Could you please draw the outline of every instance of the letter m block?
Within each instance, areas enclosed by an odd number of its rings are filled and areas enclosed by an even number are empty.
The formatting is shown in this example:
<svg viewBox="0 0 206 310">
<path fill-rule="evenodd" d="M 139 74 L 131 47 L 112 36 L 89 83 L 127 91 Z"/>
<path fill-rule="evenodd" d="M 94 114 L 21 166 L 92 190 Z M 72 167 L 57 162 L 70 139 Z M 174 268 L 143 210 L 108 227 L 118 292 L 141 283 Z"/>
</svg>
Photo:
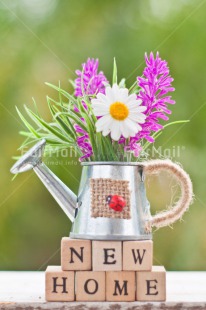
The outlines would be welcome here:
<svg viewBox="0 0 206 310">
<path fill-rule="evenodd" d="M 120 301 L 124 302 L 129 301 L 135 301 L 135 286 L 136 288 L 135 281 L 135 272 L 129 271 L 110 271 L 106 272 L 106 301 Z"/>
<path fill-rule="evenodd" d="M 91 242 L 90 240 L 72 239 L 71 239 L 67 237 L 63 237 L 61 243 L 61 262 L 62 270 L 71 270 L 75 271 L 80 270 L 91 270 L 92 267 Z"/>
</svg>

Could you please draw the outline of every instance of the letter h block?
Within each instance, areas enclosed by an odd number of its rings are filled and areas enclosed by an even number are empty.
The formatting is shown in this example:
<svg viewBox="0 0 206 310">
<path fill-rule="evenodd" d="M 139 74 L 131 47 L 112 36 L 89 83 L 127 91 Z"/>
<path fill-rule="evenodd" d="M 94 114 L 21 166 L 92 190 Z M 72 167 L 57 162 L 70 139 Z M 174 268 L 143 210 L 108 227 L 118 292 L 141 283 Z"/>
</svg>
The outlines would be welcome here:
<svg viewBox="0 0 206 310">
<path fill-rule="evenodd" d="M 48 266 L 46 270 L 45 277 L 46 282 L 45 284 L 46 292 L 45 297 L 47 301 L 74 301 L 75 299 L 74 278 L 74 271 L 62 271 L 61 267 L 59 266 Z"/>
<path fill-rule="evenodd" d="M 63 237 L 61 243 L 61 264 L 62 270 L 72 270 L 76 271 L 85 270 L 91 270 L 92 266 L 92 255 L 91 242 L 90 240 L 72 239 L 71 239 L 67 237 Z"/>
</svg>

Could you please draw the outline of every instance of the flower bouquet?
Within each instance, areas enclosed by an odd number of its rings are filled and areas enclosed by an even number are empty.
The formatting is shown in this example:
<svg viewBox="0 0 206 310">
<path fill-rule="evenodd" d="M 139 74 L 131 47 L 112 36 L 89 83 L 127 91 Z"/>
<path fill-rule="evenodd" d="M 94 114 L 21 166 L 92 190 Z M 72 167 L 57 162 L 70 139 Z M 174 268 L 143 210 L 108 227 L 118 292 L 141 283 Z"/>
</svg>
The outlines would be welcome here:
<svg viewBox="0 0 206 310">
<path fill-rule="evenodd" d="M 27 138 L 22 145 L 22 149 L 37 140 L 46 139 L 47 143 L 46 148 L 46 152 L 56 152 L 62 149 L 71 148 L 78 156 L 80 161 L 116 161 L 129 162 L 140 161 L 148 157 L 147 150 L 150 145 L 157 139 L 162 132 L 164 128 L 172 124 L 180 123 L 184 121 L 171 122 L 165 125 L 160 124 L 160 120 L 168 121 L 168 117 L 171 113 L 168 107 L 169 104 L 174 104 L 175 102 L 168 93 L 174 92 L 174 88 L 171 85 L 173 79 L 170 75 L 168 66 L 166 61 L 161 59 L 158 52 L 155 58 L 152 52 L 149 57 L 145 55 L 146 66 L 142 75 L 137 77 L 133 85 L 127 88 L 125 78 L 118 82 L 117 75 L 117 67 L 114 59 L 113 76 L 112 83 L 109 82 L 103 72 L 98 70 L 99 63 L 97 59 L 88 59 L 87 62 L 82 64 L 82 70 L 76 70 L 77 77 L 74 81 L 70 81 L 74 88 L 74 93 L 72 94 L 58 86 L 47 83 L 46 84 L 57 91 L 59 99 L 57 101 L 47 96 L 47 102 L 52 118 L 52 122 L 47 122 L 40 116 L 39 112 L 34 112 L 25 106 L 25 109 L 32 122 L 27 121 L 17 108 L 19 116 L 28 130 L 19 132 Z M 38 127 L 34 127 L 33 123 Z"/>
</svg>

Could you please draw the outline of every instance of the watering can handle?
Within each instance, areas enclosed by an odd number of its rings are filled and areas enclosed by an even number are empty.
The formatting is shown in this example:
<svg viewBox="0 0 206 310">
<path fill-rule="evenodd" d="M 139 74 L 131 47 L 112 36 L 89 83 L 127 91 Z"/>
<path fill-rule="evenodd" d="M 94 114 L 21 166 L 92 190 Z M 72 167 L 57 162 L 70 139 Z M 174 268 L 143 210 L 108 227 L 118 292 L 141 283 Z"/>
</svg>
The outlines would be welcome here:
<svg viewBox="0 0 206 310">
<path fill-rule="evenodd" d="M 156 173 L 161 171 L 165 171 L 173 175 L 179 184 L 181 189 L 181 196 L 179 200 L 172 206 L 168 210 L 160 212 L 153 216 L 151 218 L 148 223 L 149 226 L 158 228 L 170 225 L 176 221 L 181 218 L 185 211 L 188 210 L 190 204 L 191 204 L 193 196 L 192 182 L 188 174 L 178 165 L 169 160 L 152 160 L 145 163 L 145 174 L 151 174 Z"/>
</svg>

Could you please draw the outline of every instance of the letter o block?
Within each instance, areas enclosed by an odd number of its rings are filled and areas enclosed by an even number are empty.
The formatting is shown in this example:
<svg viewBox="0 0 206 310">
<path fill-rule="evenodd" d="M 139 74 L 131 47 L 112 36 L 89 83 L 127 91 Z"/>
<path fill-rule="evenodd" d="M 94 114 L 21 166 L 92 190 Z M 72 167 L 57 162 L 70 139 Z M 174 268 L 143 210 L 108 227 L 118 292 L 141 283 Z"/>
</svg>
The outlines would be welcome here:
<svg viewBox="0 0 206 310">
<path fill-rule="evenodd" d="M 76 301 L 105 301 L 105 272 L 82 271 L 81 271 L 77 272 L 76 273 Z"/>
<path fill-rule="evenodd" d="M 61 262 L 62 270 L 91 270 L 92 264 L 92 260 L 91 255 L 92 257 L 91 248 L 91 240 L 71 239 L 67 237 L 63 237 L 61 243 Z"/>
<path fill-rule="evenodd" d="M 122 242 L 120 241 L 92 241 L 92 261 L 93 271 L 118 271 L 122 270 Z"/>
</svg>

